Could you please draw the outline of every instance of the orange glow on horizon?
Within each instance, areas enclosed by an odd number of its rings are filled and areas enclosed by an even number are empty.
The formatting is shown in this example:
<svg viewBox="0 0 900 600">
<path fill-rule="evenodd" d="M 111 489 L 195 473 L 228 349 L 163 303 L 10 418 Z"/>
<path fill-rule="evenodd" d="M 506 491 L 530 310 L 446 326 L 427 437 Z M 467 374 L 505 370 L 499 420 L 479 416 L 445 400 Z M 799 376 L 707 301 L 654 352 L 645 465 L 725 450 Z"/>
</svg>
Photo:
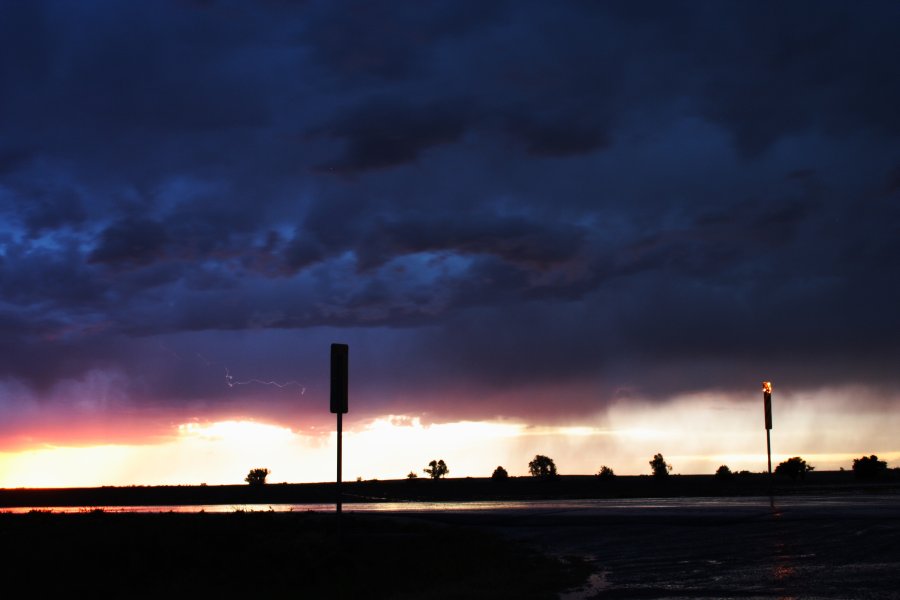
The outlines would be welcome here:
<svg viewBox="0 0 900 600">
<path fill-rule="evenodd" d="M 722 463 L 734 470 L 765 471 L 766 455 L 755 427 L 756 405 L 711 393 L 676 398 L 667 403 L 631 401 L 606 407 L 603 412 L 568 422 L 553 424 L 506 420 L 456 421 L 428 423 L 422 415 L 384 415 L 373 418 L 348 417 L 344 422 L 344 479 L 403 479 L 410 470 L 423 477 L 422 469 L 433 459 L 445 459 L 452 477 L 488 477 L 499 464 L 513 476 L 527 476 L 527 463 L 538 453 L 553 458 L 560 474 L 595 474 L 603 464 L 625 476 L 649 473 L 648 460 L 659 452 L 674 466 L 674 474 L 711 473 Z M 141 434 L 112 443 L 92 443 L 80 435 L 77 443 L 49 444 L 29 430 L 0 441 L 0 487 L 71 487 L 153 485 L 241 484 L 251 468 L 270 468 L 269 483 L 333 481 L 337 438 L 333 429 L 313 421 L 290 425 L 234 418 L 211 421 L 184 421 L 156 431 L 152 439 Z M 900 450 L 892 433 L 900 426 L 900 415 L 876 410 L 848 410 L 845 398 L 861 396 L 860 389 L 851 388 L 838 390 L 817 390 L 803 395 L 784 393 L 782 400 L 782 432 L 773 448 L 775 461 L 800 454 L 820 470 L 850 469 L 853 458 L 873 454 L 891 462 L 900 459 Z"/>
</svg>

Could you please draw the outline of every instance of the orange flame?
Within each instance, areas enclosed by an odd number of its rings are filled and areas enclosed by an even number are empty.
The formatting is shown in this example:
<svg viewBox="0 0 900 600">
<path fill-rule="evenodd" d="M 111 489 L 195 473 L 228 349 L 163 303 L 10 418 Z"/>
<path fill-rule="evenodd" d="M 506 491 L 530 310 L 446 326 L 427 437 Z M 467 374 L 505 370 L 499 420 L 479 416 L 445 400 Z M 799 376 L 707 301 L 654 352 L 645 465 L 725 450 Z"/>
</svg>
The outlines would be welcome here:
<svg viewBox="0 0 900 600">
<path fill-rule="evenodd" d="M 771 393 L 772 391 L 772 386 L 771 382 L 767 381 L 763 381 L 765 382 L 762 382 L 762 391 L 766 393 Z"/>
</svg>

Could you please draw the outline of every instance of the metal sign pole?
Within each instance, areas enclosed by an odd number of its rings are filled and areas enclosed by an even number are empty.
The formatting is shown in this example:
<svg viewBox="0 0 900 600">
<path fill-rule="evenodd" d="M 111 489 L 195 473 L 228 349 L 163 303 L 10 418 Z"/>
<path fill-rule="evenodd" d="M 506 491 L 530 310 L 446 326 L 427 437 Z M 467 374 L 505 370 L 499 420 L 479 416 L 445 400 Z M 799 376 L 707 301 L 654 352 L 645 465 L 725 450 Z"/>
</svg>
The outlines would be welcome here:
<svg viewBox="0 0 900 600">
<path fill-rule="evenodd" d="M 763 389 L 764 408 L 767 445 L 768 467 L 768 472 L 770 476 L 772 475 L 770 430 L 772 429 L 772 411 L 771 396 L 772 386 L 771 382 L 766 381 L 762 383 Z"/>
<path fill-rule="evenodd" d="M 331 347 L 331 387 L 330 408 L 331 412 L 336 414 L 337 420 L 337 446 L 336 499 L 336 513 L 340 516 L 342 509 L 342 494 L 341 490 L 342 480 L 342 415 L 348 412 L 348 403 L 349 347 L 345 344 L 333 343 Z"/>
<path fill-rule="evenodd" d="M 341 419 L 344 415 L 338 412 L 338 461 L 337 484 L 337 510 L 338 514 L 341 514 L 341 491 L 342 475 L 341 471 L 343 471 L 343 458 L 341 455 L 341 448 L 344 435 L 342 429 Z M 770 466 L 769 470 L 772 470 Z"/>
</svg>

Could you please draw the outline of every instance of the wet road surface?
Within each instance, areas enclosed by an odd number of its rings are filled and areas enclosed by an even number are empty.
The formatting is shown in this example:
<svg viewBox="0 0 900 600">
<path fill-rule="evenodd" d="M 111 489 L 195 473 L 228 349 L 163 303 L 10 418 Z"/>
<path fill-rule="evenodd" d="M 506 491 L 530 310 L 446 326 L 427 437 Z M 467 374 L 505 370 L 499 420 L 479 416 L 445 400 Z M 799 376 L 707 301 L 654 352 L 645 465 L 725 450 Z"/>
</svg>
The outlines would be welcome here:
<svg viewBox="0 0 900 600">
<path fill-rule="evenodd" d="M 595 571 L 589 586 L 567 598 L 842 598 L 877 599 L 900 598 L 900 496 L 814 497 L 735 499 L 687 499 L 613 502 L 571 508 L 550 506 L 542 509 L 444 515 L 441 519 L 484 526 L 524 543 L 534 544 L 548 553 L 586 557 Z"/>
</svg>

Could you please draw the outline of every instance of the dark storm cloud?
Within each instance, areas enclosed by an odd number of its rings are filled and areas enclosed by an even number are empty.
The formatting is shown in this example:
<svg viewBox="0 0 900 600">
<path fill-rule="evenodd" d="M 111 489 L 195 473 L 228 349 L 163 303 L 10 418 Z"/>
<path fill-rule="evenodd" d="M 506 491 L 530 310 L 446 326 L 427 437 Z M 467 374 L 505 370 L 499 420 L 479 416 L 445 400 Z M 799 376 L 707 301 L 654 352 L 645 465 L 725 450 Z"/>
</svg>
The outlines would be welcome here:
<svg viewBox="0 0 900 600">
<path fill-rule="evenodd" d="M 302 231 L 298 231 L 297 234 L 286 247 L 284 253 L 284 260 L 288 268 L 292 270 L 298 270 L 320 262 L 324 257 L 324 253 L 320 245 L 315 241 L 311 239 Z"/>
<path fill-rule="evenodd" d="M 491 3 L 171 2 L 150 6 L 109 2 L 21 2 L 0 8 L 0 324 L 4 331 L 2 377 L 43 391 L 94 372 L 117 373 L 135 401 L 179 404 L 251 397 L 247 389 L 223 391 L 223 377 L 195 355 L 218 353 L 217 366 L 243 364 L 272 378 L 296 379 L 299 360 L 337 336 L 350 340 L 358 353 L 369 402 L 389 410 L 392 396 L 427 387 L 434 396 L 464 387 L 523 391 L 518 404 L 484 407 L 484 414 L 537 410 L 548 398 L 526 391 L 576 381 L 595 391 L 561 410 L 595 408 L 624 388 L 658 398 L 703 387 L 729 390 L 776 368 L 812 387 L 816 382 L 897 384 L 898 312 L 900 106 L 896 4 L 876 2 L 858 8 L 830 2 L 738 5 L 679 3 Z"/>
<path fill-rule="evenodd" d="M 344 140 L 347 147 L 342 156 L 332 162 L 324 163 L 318 170 L 345 173 L 395 166 L 415 161 L 423 151 L 433 146 L 457 141 L 463 132 L 464 108 L 450 104 L 419 107 L 375 99 L 366 102 L 363 106 L 343 115 L 335 122 L 325 127 L 322 133 Z"/>
<path fill-rule="evenodd" d="M 102 304 L 103 286 L 97 275 L 84 264 L 84 258 L 79 251 L 77 240 L 64 238 L 48 248 L 34 248 L 30 242 L 4 244 L 4 263 L 0 275 L 3 292 L 3 305 L 12 305 L 19 309 L 32 311 L 39 315 L 41 310 L 50 308 L 64 312 L 72 311 L 78 313 L 93 305 Z"/>
<path fill-rule="evenodd" d="M 363 242 L 360 258 L 362 266 L 380 265 L 397 255 L 445 251 L 460 254 L 492 254 L 509 262 L 531 265 L 537 268 L 563 262 L 573 257 L 581 245 L 586 234 L 582 228 L 561 223 L 545 224 L 529 219 L 489 214 L 476 215 L 442 214 L 412 216 L 405 220 L 375 221 L 370 237 Z"/>
<path fill-rule="evenodd" d="M 27 163 L 31 159 L 31 154 L 28 150 L 22 149 L 0 149 L 0 175 L 6 173 L 15 171 L 19 167 Z"/>
<path fill-rule="evenodd" d="M 168 238 L 167 232 L 160 223 L 147 220 L 143 221 L 125 220 L 114 223 L 106 228 L 101 235 L 97 246 L 88 257 L 88 261 L 92 263 L 103 263 L 113 265 L 145 265 L 163 258 L 163 250 Z"/>
<path fill-rule="evenodd" d="M 563 156 L 587 153 L 605 146 L 608 141 L 608 135 L 604 127 L 587 122 L 582 119 L 570 117 L 554 118 L 539 120 L 527 117 L 512 118 L 506 125 L 509 134 L 522 138 L 529 153 L 539 156 Z"/>
<path fill-rule="evenodd" d="M 22 209 L 24 224 L 31 235 L 37 235 L 44 231 L 59 229 L 68 226 L 76 226 L 83 222 L 87 216 L 80 199 L 74 192 L 68 191 L 51 193 L 46 191 L 30 194 L 26 194 Z"/>
<path fill-rule="evenodd" d="M 694 59 L 701 59 L 714 51 L 717 55 L 701 88 L 701 109 L 706 116 L 732 129 L 739 149 L 747 155 L 758 155 L 783 136 L 815 129 L 845 135 L 862 127 L 896 136 L 900 131 L 900 120 L 887 99 L 900 95 L 897 79 L 891 75 L 898 47 L 888 34 L 889 24 L 900 16 L 897 5 L 882 2 L 871 5 L 873 12 L 856 10 L 851 6 L 838 3 L 795 3 L 786 7 L 766 5 L 738 7 L 730 17 L 713 12 L 704 17 L 714 29 L 709 37 L 699 36 L 690 44 Z"/>
<path fill-rule="evenodd" d="M 433 68 L 435 46 L 449 39 L 466 36 L 488 25 L 502 23 L 509 6 L 509 2 L 457 2 L 445 0 L 412 6 L 389 2 L 375 3 L 353 0 L 338 7 L 325 2 L 311 3 L 303 31 L 304 40 L 308 42 L 314 58 L 326 66 L 330 75 L 339 78 L 342 84 L 354 88 L 371 80 L 403 80 L 420 76 Z"/>
</svg>

